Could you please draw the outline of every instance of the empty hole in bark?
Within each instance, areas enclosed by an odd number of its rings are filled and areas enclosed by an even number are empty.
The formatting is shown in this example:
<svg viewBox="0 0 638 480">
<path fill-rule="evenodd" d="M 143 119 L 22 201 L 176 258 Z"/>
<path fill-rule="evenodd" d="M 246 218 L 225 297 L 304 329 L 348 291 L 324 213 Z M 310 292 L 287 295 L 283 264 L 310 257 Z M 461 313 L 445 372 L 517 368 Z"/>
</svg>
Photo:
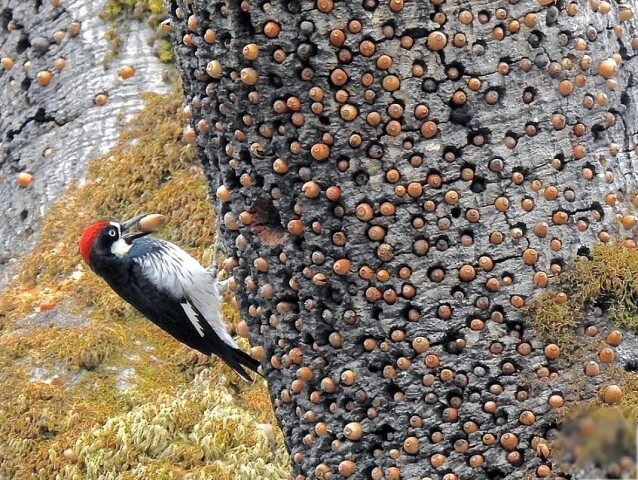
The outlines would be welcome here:
<svg viewBox="0 0 638 480">
<path fill-rule="evenodd" d="M 297 0 L 292 0 L 288 2 L 287 3 L 286 7 L 288 11 L 289 12 L 293 14 L 296 14 L 301 12 L 301 6 L 299 1 Z"/>
<path fill-rule="evenodd" d="M 249 12 L 239 11 L 236 17 L 238 24 L 236 27 L 240 27 L 243 32 L 249 36 L 252 36 L 255 32 L 253 24 L 251 20 L 251 16 Z"/>
<path fill-rule="evenodd" d="M 33 117 L 35 121 L 41 123 L 45 122 L 49 120 L 46 115 L 46 112 L 44 108 L 38 108 L 38 109 Z"/>
<path fill-rule="evenodd" d="M 624 370 L 630 372 L 637 372 L 638 370 L 638 359 L 631 359 L 626 362 L 624 366 Z"/>
<path fill-rule="evenodd" d="M 505 480 L 506 476 L 506 474 L 502 469 L 495 467 L 486 465 L 482 468 L 486 475 L 486 478 L 489 478 L 491 480 Z"/>
<path fill-rule="evenodd" d="M 329 117 L 325 116 L 319 116 L 319 120 L 321 124 L 329 126 L 331 124 L 330 119 Z"/>
<path fill-rule="evenodd" d="M 36 0 L 35 3 L 34 8 L 37 13 L 42 5 L 42 0 Z"/>
<path fill-rule="evenodd" d="M 19 54 L 23 53 L 26 50 L 31 46 L 27 36 L 23 33 L 22 32 L 21 36 L 16 45 L 16 52 Z"/>
<path fill-rule="evenodd" d="M 451 211 L 451 216 L 454 218 L 458 218 L 461 216 L 461 212 L 462 212 L 460 207 L 453 207 Z"/>
<path fill-rule="evenodd" d="M 359 171 L 353 174 L 353 179 L 354 183 L 358 186 L 363 186 L 367 185 L 369 180 L 369 176 L 368 173 L 362 170 L 359 170 Z"/>
<path fill-rule="evenodd" d="M 491 13 L 487 10 L 482 10 L 478 12 L 478 15 L 480 23 L 484 24 L 488 23 L 491 18 Z"/>
<path fill-rule="evenodd" d="M 3 9 L 0 15 L 1 15 L 3 30 L 6 30 L 9 24 L 13 18 L 12 10 L 10 8 L 7 8 Z"/>
<path fill-rule="evenodd" d="M 269 82 L 273 87 L 277 88 L 281 88 L 283 85 L 283 83 L 281 79 L 278 75 L 271 73 L 269 75 Z"/>
<path fill-rule="evenodd" d="M 480 193 L 486 190 L 486 179 L 482 177 L 476 176 L 475 176 L 470 186 L 471 191 L 474 193 Z"/>
<path fill-rule="evenodd" d="M 263 242 L 269 245 L 277 245 L 282 244 L 285 236 L 285 229 L 278 211 L 273 205 L 271 199 L 260 199 L 253 203 L 248 211 L 252 216 L 251 228 L 259 237 Z"/>
<path fill-rule="evenodd" d="M 591 259 L 590 249 L 588 247 L 582 246 L 578 249 L 577 254 L 577 256 L 581 256 Z"/>
<path fill-rule="evenodd" d="M 29 89 L 32 82 L 32 81 L 29 77 L 25 77 L 21 83 L 21 88 L 26 91 Z"/>
<path fill-rule="evenodd" d="M 27 219 L 29 211 L 25 209 L 26 210 L 22 210 L 20 214 L 20 219 L 23 221 Z"/>
</svg>

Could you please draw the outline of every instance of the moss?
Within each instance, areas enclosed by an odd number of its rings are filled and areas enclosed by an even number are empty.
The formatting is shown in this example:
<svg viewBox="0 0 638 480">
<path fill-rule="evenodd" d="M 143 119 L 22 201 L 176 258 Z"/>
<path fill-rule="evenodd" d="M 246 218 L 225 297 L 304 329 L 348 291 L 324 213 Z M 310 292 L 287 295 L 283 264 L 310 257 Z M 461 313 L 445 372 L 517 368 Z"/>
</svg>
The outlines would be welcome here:
<svg viewBox="0 0 638 480">
<path fill-rule="evenodd" d="M 166 63 L 173 63 L 174 59 L 174 48 L 172 43 L 165 39 L 158 40 L 157 55 L 161 62 Z"/>
<path fill-rule="evenodd" d="M 84 226 L 99 218 L 122 219 L 141 212 L 160 212 L 167 215 L 167 226 L 156 234 L 179 244 L 198 259 L 209 257 L 214 223 L 205 180 L 191 147 L 181 141 L 183 118 L 180 88 L 170 95 L 145 95 L 146 107 L 121 134 L 118 143 L 108 154 L 91 163 L 85 185 L 70 187 L 62 199 L 50 207 L 44 220 L 38 244 L 24 261 L 15 280 L 0 295 L 0 463 L 0 477 L 35 478 L 184 478 L 186 472 L 194 478 L 250 478 L 279 479 L 287 477 L 288 463 L 280 431 L 276 430 L 277 445 L 270 447 L 254 423 L 276 424 L 263 381 L 252 385 L 241 383 L 225 364 L 187 349 L 137 314 L 84 266 L 77 252 L 77 240 Z M 227 303 L 222 312 L 231 325 L 238 321 L 238 313 Z"/>
<path fill-rule="evenodd" d="M 579 347 L 579 341 L 575 335 L 576 329 L 578 325 L 578 314 L 580 310 L 580 305 L 572 301 L 564 303 L 558 303 L 556 300 L 556 292 L 551 290 L 543 293 L 536 297 L 528 307 L 528 311 L 532 325 L 537 336 L 542 340 L 555 343 L 560 347 L 563 352 L 571 353 Z"/>
<path fill-rule="evenodd" d="M 129 18 L 140 20 L 146 19 L 151 29 L 156 29 L 158 33 L 149 36 L 149 45 L 157 44 L 156 50 L 158 58 L 164 63 L 172 63 L 174 58 L 171 44 L 163 38 L 166 34 L 159 27 L 160 22 L 167 16 L 163 0 L 109 0 L 99 14 L 99 18 L 110 25 L 110 29 L 104 34 L 108 44 L 108 49 L 103 60 L 103 66 L 108 67 L 121 51 L 122 45 L 122 19 Z"/>
<path fill-rule="evenodd" d="M 544 340 L 553 342 L 572 351 L 577 348 L 580 341 L 575 334 L 578 327 L 582 327 L 581 312 L 593 306 L 600 307 L 617 327 L 638 331 L 638 249 L 629 248 L 620 241 L 593 246 L 590 258 L 578 257 L 558 278 L 556 288 L 539 295 L 529 306 L 530 319 L 539 337 Z M 565 293 L 568 300 L 564 303 L 557 303 L 555 295 L 559 292 Z"/>
</svg>

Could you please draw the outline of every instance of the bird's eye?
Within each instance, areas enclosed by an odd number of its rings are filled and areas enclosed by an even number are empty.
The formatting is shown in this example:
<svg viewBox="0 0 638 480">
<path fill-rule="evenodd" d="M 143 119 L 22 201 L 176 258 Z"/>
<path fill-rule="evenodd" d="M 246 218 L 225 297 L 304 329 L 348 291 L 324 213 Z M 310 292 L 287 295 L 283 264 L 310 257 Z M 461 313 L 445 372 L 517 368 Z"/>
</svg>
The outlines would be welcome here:
<svg viewBox="0 0 638 480">
<path fill-rule="evenodd" d="M 108 232 L 109 236 L 114 237 L 118 234 L 117 233 L 115 229 L 110 229 Z"/>
</svg>

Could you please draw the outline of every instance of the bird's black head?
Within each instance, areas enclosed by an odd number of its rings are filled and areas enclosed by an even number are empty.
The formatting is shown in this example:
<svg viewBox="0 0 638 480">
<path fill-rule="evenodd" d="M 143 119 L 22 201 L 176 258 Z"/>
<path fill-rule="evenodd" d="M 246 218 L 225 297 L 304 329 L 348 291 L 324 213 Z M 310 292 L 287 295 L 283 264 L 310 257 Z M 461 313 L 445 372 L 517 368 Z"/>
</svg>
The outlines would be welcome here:
<svg viewBox="0 0 638 480">
<path fill-rule="evenodd" d="M 85 262 L 91 265 L 91 258 L 92 254 L 97 254 L 104 258 L 111 256 L 123 257 L 128 251 L 133 241 L 137 238 L 147 235 L 151 232 L 124 233 L 134 224 L 146 215 L 144 214 L 132 218 L 120 224 L 120 223 L 109 221 L 102 221 L 92 224 L 85 228 L 79 240 L 79 250 Z"/>
</svg>

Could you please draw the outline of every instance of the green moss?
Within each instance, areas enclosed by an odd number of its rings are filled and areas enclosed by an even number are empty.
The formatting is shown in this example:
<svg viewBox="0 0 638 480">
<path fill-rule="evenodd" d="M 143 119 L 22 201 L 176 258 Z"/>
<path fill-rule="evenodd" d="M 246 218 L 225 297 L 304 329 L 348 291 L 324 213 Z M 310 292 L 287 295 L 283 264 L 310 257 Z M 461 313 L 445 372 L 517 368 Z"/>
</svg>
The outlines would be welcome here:
<svg viewBox="0 0 638 480">
<path fill-rule="evenodd" d="M 108 67 L 121 51 L 123 41 L 122 20 L 128 18 L 140 20 L 146 19 L 149 26 L 158 33 L 149 36 L 148 42 L 151 46 L 157 43 L 156 51 L 159 58 L 163 63 L 172 63 L 174 59 L 173 48 L 160 26 L 160 22 L 167 16 L 163 0 L 109 0 L 99 15 L 99 18 L 108 23 L 111 27 L 104 35 L 108 43 L 108 49 L 103 60 L 103 66 Z"/>
<path fill-rule="evenodd" d="M 161 62 L 166 63 L 173 63 L 174 59 L 174 48 L 172 43 L 165 39 L 158 40 L 157 54 Z"/>
<path fill-rule="evenodd" d="M 619 242 L 613 242 L 594 246 L 591 252 L 591 258 L 579 257 L 559 276 L 555 289 L 545 292 L 532 301 L 529 307 L 530 320 L 540 338 L 549 342 L 554 342 L 572 352 L 578 349 L 581 342 L 576 335 L 578 327 L 582 329 L 581 312 L 593 306 L 599 306 L 617 327 L 638 331 L 638 249 L 630 248 Z M 556 294 L 563 292 L 567 300 L 563 303 L 556 302 Z"/>
<path fill-rule="evenodd" d="M 564 353 L 571 353 L 579 347 L 579 341 L 575 335 L 578 324 L 578 314 L 581 306 L 573 302 L 560 303 L 556 301 L 556 291 L 547 291 L 536 297 L 531 303 L 528 308 L 532 325 L 537 336 L 544 341 L 556 343 Z"/>
<path fill-rule="evenodd" d="M 189 350 L 133 311 L 81 262 L 76 243 L 85 225 L 100 218 L 123 219 L 141 212 L 161 212 L 167 216 L 167 226 L 156 234 L 179 244 L 200 260 L 210 256 L 214 222 L 205 179 L 191 147 L 182 143 L 183 101 L 179 86 L 172 95 L 145 94 L 146 107 L 123 132 L 112 151 L 91 163 L 85 185 L 71 186 L 60 201 L 51 206 L 45 218 L 37 247 L 25 259 L 15 280 L 0 295 L 0 456 L 0 477 L 47 478 L 183 478 L 186 471 L 196 478 L 248 478 L 279 479 L 287 477 L 288 463 L 280 431 L 276 430 L 277 444 L 267 447 L 262 434 L 254 428 L 255 423 L 276 424 L 264 382 L 249 385 L 239 381 L 224 363 Z M 37 312 L 53 309 L 64 322 L 48 325 L 46 318 Z M 222 312 L 231 325 L 239 320 L 237 312 L 226 303 Z M 57 382 L 46 381 L 59 375 Z"/>
</svg>

